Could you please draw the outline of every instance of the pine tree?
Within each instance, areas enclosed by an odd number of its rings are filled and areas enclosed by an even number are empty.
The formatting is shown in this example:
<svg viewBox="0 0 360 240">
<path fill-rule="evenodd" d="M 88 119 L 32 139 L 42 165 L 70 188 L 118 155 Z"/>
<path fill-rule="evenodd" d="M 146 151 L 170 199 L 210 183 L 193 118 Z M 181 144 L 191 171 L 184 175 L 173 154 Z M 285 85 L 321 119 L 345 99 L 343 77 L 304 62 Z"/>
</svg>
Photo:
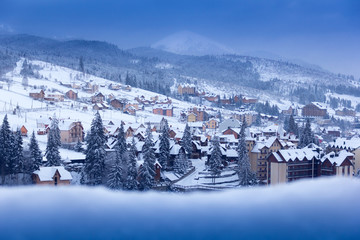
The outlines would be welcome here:
<svg viewBox="0 0 360 240">
<path fill-rule="evenodd" d="M 242 186 L 248 186 L 255 185 L 257 184 L 256 175 L 251 169 L 250 160 L 248 155 L 248 151 L 246 145 L 246 136 L 245 134 L 246 124 L 247 123 L 243 122 L 239 136 L 239 140 L 237 149 L 238 155 L 238 174 L 241 187 Z"/>
<path fill-rule="evenodd" d="M 139 181 L 141 189 L 145 190 L 149 190 L 150 189 L 154 186 L 155 166 L 155 153 L 153 149 L 153 145 L 151 129 L 150 124 L 148 124 L 147 131 L 146 130 L 147 135 L 145 139 L 145 143 L 144 143 L 142 151 L 143 153 L 143 164 L 140 169 L 139 174 Z"/>
<path fill-rule="evenodd" d="M 61 139 L 59 125 L 59 121 L 54 114 L 50 127 L 50 129 L 54 130 L 53 131 L 55 142 L 59 148 L 61 145 Z"/>
<path fill-rule="evenodd" d="M 212 150 L 210 158 L 208 162 L 209 170 L 210 171 L 212 176 L 213 176 L 213 181 L 215 184 L 215 177 L 220 175 L 221 174 L 222 160 L 222 155 L 220 147 L 221 147 L 220 144 L 218 137 L 214 137 L 212 144 Z"/>
<path fill-rule="evenodd" d="M 60 135 L 60 131 L 58 125 L 58 120 L 54 117 L 51 124 L 49 132 L 48 137 L 47 145 L 45 155 L 47 160 L 45 164 L 45 166 L 61 166 L 61 159 L 60 155 L 59 148 L 61 144 Z"/>
<path fill-rule="evenodd" d="M 5 179 L 5 175 L 8 173 L 13 173 L 15 169 L 14 168 L 13 160 L 12 155 L 12 150 L 14 146 L 14 140 L 12 132 L 11 132 L 8 120 L 7 115 L 5 115 L 0 131 L 0 162 L 1 172 L 3 183 Z"/>
<path fill-rule="evenodd" d="M 255 125 L 257 126 L 261 126 L 262 122 L 261 124 L 261 115 L 259 114 L 257 115 L 256 116 Z"/>
<path fill-rule="evenodd" d="M 30 172 L 32 172 L 40 169 L 40 167 L 42 163 L 42 157 L 41 152 L 39 148 L 38 143 L 35 137 L 35 133 L 33 132 L 31 137 L 29 145 L 30 155 Z"/>
<path fill-rule="evenodd" d="M 285 129 L 287 132 L 292 133 L 298 136 L 299 132 L 298 131 L 298 126 L 295 121 L 293 115 L 291 115 L 289 119 L 289 122 L 288 129 Z"/>
<path fill-rule="evenodd" d="M 192 151 L 192 138 L 190 128 L 187 123 L 186 125 L 181 142 L 182 147 L 184 148 L 188 156 L 188 158 L 190 158 Z"/>
<path fill-rule="evenodd" d="M 76 152 L 83 152 L 84 151 L 81 141 L 80 143 L 80 139 L 77 140 L 79 141 L 75 144 L 74 149 Z"/>
<path fill-rule="evenodd" d="M 167 168 L 167 163 L 170 157 L 170 142 L 169 137 L 170 139 L 169 132 L 169 128 L 167 120 L 163 118 L 162 123 L 160 129 L 161 129 L 160 142 L 159 150 L 160 150 L 159 162 L 161 165 L 163 170 Z"/>
<path fill-rule="evenodd" d="M 91 125 L 91 129 L 88 137 L 87 138 L 87 146 L 86 153 L 85 164 L 82 175 L 82 183 L 90 185 L 99 185 L 102 183 L 102 179 L 104 175 L 105 163 L 105 147 L 104 145 L 106 140 L 104 132 L 104 128 L 100 114 L 97 111 Z"/>
<path fill-rule="evenodd" d="M 126 188 L 129 190 L 133 190 L 137 189 L 138 184 L 137 179 L 137 174 L 138 176 L 137 169 L 136 149 L 136 144 L 134 139 L 133 137 L 131 146 L 128 152 L 128 158 L 127 171 Z"/>
<path fill-rule="evenodd" d="M 121 155 L 123 155 L 127 150 L 126 144 L 126 140 L 125 135 L 124 128 L 123 124 L 120 124 L 119 134 L 118 132 L 116 147 Z"/>
<path fill-rule="evenodd" d="M 189 168 L 188 160 L 184 151 L 180 151 L 178 155 L 176 157 L 174 163 L 174 171 L 179 174 L 184 174 L 186 173 L 188 168 Z"/>
<path fill-rule="evenodd" d="M 287 132 L 289 132 L 289 118 L 287 115 L 284 120 L 283 127 L 283 129 Z"/>
<path fill-rule="evenodd" d="M 107 183 L 109 188 L 115 190 L 119 190 L 123 188 L 122 173 L 122 165 L 121 160 L 118 155 L 115 160 L 114 164 L 111 166 L 109 174 Z"/>
<path fill-rule="evenodd" d="M 308 118 L 307 121 L 300 137 L 299 146 L 300 147 L 304 147 L 310 144 L 311 143 L 315 143 L 315 139 L 313 134 L 311 128 L 310 120 Z"/>
<path fill-rule="evenodd" d="M 18 129 L 14 135 L 13 134 L 14 141 L 14 145 L 12 157 L 13 158 L 12 162 L 14 163 L 14 173 L 23 173 L 24 171 L 24 162 L 23 149 L 23 145 L 22 147 L 23 142 L 20 130 Z"/>
</svg>

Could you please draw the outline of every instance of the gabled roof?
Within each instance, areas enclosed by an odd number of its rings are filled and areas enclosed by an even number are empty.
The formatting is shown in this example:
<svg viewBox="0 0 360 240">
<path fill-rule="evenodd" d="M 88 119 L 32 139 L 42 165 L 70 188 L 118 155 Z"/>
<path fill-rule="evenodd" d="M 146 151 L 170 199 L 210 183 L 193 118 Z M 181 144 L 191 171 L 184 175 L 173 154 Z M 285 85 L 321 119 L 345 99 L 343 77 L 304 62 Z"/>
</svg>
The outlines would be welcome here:
<svg viewBox="0 0 360 240">
<path fill-rule="evenodd" d="M 340 166 L 348 157 L 352 157 L 355 155 L 351 153 L 346 151 L 347 150 L 342 150 L 336 154 L 335 152 L 331 152 L 324 156 L 321 160 L 322 162 L 326 160 L 329 160 L 332 164 L 336 163 L 337 166 Z"/>
<path fill-rule="evenodd" d="M 324 103 L 317 102 L 313 102 L 311 103 L 320 109 L 325 109 L 326 110 L 327 109 Z"/>
<path fill-rule="evenodd" d="M 296 159 L 300 161 L 306 160 L 310 160 L 314 158 L 314 157 L 317 158 L 319 157 L 319 153 L 315 151 L 314 151 L 310 148 L 304 148 L 302 149 L 294 149 L 280 150 L 276 153 L 273 153 L 273 154 L 279 162 L 285 161 L 286 162 L 291 161 L 295 161 Z"/>
<path fill-rule="evenodd" d="M 69 171 L 67 171 L 64 167 L 60 166 L 55 166 L 57 167 L 40 167 L 40 170 L 34 171 L 33 174 L 35 174 L 39 176 L 40 181 L 53 181 L 53 178 L 57 170 L 59 172 L 60 176 L 60 180 L 72 180 L 72 177 Z"/>
<path fill-rule="evenodd" d="M 334 142 L 330 142 L 329 145 L 334 148 L 339 148 L 351 150 L 354 150 L 360 147 L 360 138 L 358 138 L 352 137 L 354 138 L 347 140 L 349 139 L 343 138 L 337 138 Z"/>
</svg>

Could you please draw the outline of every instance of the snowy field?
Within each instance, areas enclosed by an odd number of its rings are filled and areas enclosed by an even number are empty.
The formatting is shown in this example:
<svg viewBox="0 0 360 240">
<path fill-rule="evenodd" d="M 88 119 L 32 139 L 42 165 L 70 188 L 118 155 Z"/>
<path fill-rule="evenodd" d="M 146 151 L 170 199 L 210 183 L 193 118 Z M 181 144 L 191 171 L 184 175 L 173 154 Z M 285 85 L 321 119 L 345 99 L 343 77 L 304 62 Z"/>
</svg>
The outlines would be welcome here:
<svg viewBox="0 0 360 240">
<path fill-rule="evenodd" d="M 360 209 L 356 206 L 360 196 L 360 181 L 340 178 L 323 178 L 316 180 L 299 181 L 295 183 L 268 188 L 258 188 L 217 192 L 185 194 L 177 194 L 153 192 L 142 193 L 122 192 L 112 192 L 102 188 L 70 187 L 42 187 L 0 188 L 0 225 L 1 239 L 357 239 L 360 233 L 359 223 Z"/>
</svg>

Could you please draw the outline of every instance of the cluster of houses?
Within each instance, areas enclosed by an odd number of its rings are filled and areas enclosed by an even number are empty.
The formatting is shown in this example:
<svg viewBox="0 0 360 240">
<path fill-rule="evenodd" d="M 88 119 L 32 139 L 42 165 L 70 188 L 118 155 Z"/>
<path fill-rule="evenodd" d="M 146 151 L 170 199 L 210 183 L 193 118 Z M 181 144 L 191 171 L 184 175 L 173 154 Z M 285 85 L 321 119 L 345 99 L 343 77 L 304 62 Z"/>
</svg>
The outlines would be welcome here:
<svg viewBox="0 0 360 240">
<path fill-rule="evenodd" d="M 297 148 L 299 140 L 295 135 L 285 132 L 281 125 L 274 124 L 266 127 L 249 127 L 246 131 L 246 141 L 251 167 L 261 184 L 271 185 L 295 181 L 300 179 L 334 175 L 352 177 L 360 168 L 360 138 L 347 139 L 343 138 L 338 138 L 328 144 L 327 148 L 321 148 L 313 143 L 303 148 Z M 240 121 L 234 118 L 230 118 L 220 122 L 214 119 L 210 119 L 214 125 L 205 127 L 194 122 L 189 123 L 192 136 L 192 149 L 189 155 L 192 162 L 209 160 L 212 150 L 212 140 L 215 135 L 220 141 L 223 166 L 227 166 L 237 161 L 237 149 L 241 125 Z M 141 167 L 142 148 L 146 137 L 146 124 L 140 123 L 125 123 L 121 121 L 117 122 L 113 120 L 104 120 L 104 131 L 107 137 L 107 141 L 105 146 L 108 159 L 112 157 L 121 123 L 124 127 L 126 139 L 129 147 L 134 137 L 136 143 L 137 155 L 139 159 L 137 167 Z M 42 168 L 33 174 L 35 183 L 59 185 L 70 183 L 71 177 L 66 170 L 73 164 L 83 163 L 84 159 L 67 161 L 65 168 L 57 167 Z M 165 170 L 156 160 L 156 173 L 155 180 L 159 180 L 167 176 L 162 173 L 173 170 L 175 158 L 182 152 L 186 152 L 181 143 L 184 129 L 176 125 L 170 125 L 169 134 L 170 138 L 170 156 Z M 84 130 L 80 122 L 73 122 L 61 120 L 59 126 L 61 133 L 61 141 L 64 145 L 84 140 Z M 160 122 L 151 122 L 151 129 L 153 133 L 154 148 L 157 158 L 160 153 L 159 145 L 160 127 Z M 40 119 L 36 122 L 46 133 L 50 123 L 50 119 Z M 212 132 L 215 125 L 217 130 Z"/>
<path fill-rule="evenodd" d="M 293 106 L 293 105 L 287 108 L 282 110 L 281 113 L 285 115 L 290 115 L 307 117 L 312 118 L 323 118 L 328 115 L 328 108 L 325 103 L 316 102 L 312 102 L 308 104 L 301 108 L 297 106 Z M 344 108 L 340 109 L 335 109 L 335 114 L 339 116 L 346 116 L 355 117 L 356 115 L 356 111 L 352 109 L 347 108 Z"/>
<path fill-rule="evenodd" d="M 248 128 L 246 141 L 252 170 L 255 172 L 258 179 L 263 184 L 276 184 L 294 181 L 299 179 L 333 175 L 349 176 L 350 177 L 354 175 L 356 169 L 360 169 L 360 138 L 355 138 L 351 140 L 346 140 L 339 138 L 333 143 L 328 144 L 331 148 L 323 149 L 316 145 L 312 144 L 301 149 L 297 148 L 299 141 L 295 135 L 289 134 L 283 130 L 281 125 L 273 125 L 263 128 Z M 203 126 L 196 126 L 189 124 L 193 136 L 191 157 L 192 161 L 201 160 L 207 161 L 211 155 L 212 147 L 211 140 L 215 135 L 219 137 L 221 146 L 222 159 L 225 166 L 237 160 L 237 153 L 236 151 L 241 125 L 239 121 L 235 119 L 229 119 L 219 123 L 219 131 L 213 135 L 207 134 L 203 130 Z M 144 124 L 125 124 L 124 126 L 129 145 L 132 137 L 136 138 L 138 154 L 141 154 L 146 129 Z M 180 151 L 185 151 L 181 145 L 181 141 L 183 133 L 182 129 L 170 126 L 171 148 L 171 157 L 168 163 L 168 170 L 172 170 L 173 162 Z M 159 134 L 160 126 L 153 124 L 152 128 L 154 139 L 154 150 L 159 155 Z M 106 148 L 110 151 L 116 143 L 116 130 L 118 127 L 109 132 L 112 133 Z"/>
<path fill-rule="evenodd" d="M 189 96 L 196 96 L 202 98 L 207 101 L 213 103 L 224 105 L 228 105 L 245 104 L 254 104 L 258 102 L 258 98 L 250 98 L 243 96 L 239 95 L 235 95 L 235 96 L 230 98 L 226 98 L 226 97 L 222 98 L 218 95 L 212 93 L 198 92 L 195 85 L 193 84 L 185 83 L 183 84 L 179 84 L 177 90 L 177 94 L 180 96 L 188 95 Z"/>
</svg>

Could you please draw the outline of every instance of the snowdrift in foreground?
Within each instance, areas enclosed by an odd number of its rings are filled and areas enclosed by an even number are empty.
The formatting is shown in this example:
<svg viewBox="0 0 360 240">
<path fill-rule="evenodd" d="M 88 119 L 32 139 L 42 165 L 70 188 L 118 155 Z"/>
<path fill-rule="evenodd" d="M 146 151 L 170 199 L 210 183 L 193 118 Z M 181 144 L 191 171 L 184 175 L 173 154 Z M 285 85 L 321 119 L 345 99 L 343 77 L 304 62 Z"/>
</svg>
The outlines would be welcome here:
<svg viewBox="0 0 360 240">
<path fill-rule="evenodd" d="M 206 193 L 176 194 L 152 192 L 144 193 L 122 192 L 112 192 L 102 188 L 72 187 L 40 187 L 0 188 L 0 230 L 2 239 L 245 239 L 276 239 L 280 238 L 289 239 L 354 239 L 360 235 L 360 210 L 358 204 L 360 197 L 360 181 L 340 178 L 325 178 L 317 180 L 301 181 L 296 183 L 268 188 L 259 188 Z"/>
</svg>

